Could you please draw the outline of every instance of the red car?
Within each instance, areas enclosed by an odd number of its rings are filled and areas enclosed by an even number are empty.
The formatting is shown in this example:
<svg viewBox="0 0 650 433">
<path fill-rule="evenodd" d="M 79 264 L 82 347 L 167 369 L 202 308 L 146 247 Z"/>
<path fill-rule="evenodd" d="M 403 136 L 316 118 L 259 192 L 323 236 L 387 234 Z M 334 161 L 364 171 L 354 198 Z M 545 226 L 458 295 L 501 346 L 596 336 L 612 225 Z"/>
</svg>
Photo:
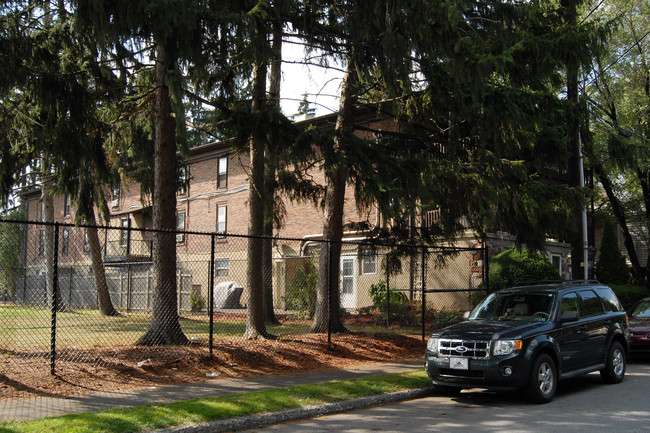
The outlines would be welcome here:
<svg viewBox="0 0 650 433">
<path fill-rule="evenodd" d="M 650 297 L 647 297 L 638 302 L 631 310 L 629 315 L 630 337 L 630 352 L 650 354 Z"/>
</svg>

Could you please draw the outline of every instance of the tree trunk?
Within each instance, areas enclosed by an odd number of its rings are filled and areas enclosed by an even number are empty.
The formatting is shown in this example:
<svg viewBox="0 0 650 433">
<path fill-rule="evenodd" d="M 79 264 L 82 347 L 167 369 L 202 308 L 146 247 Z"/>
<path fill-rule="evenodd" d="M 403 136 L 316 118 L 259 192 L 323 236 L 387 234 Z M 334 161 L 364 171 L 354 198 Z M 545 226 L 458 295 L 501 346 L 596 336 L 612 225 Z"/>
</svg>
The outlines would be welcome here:
<svg viewBox="0 0 650 433">
<path fill-rule="evenodd" d="M 153 235 L 154 287 L 152 319 L 149 328 L 136 344 L 141 345 L 179 345 L 190 343 L 180 327 L 177 302 L 176 261 L 176 243 L 173 231 L 176 227 L 176 159 L 175 120 L 172 115 L 172 110 L 169 89 L 166 83 L 167 75 L 171 62 L 167 57 L 166 48 L 161 44 L 156 45 L 156 111 L 154 167 L 153 220 L 154 229 L 171 231 L 154 231 Z"/>
<path fill-rule="evenodd" d="M 632 265 L 632 270 L 633 278 L 638 279 L 643 279 L 644 272 L 640 264 L 634 242 L 628 227 L 625 212 L 614 192 L 610 181 L 606 173 L 601 164 L 593 156 L 591 159 L 591 165 L 599 179 L 609 201 L 614 216 L 618 225 L 621 229 L 623 233 L 624 243 L 629 258 Z"/>
<path fill-rule="evenodd" d="M 319 262 L 319 276 L 317 292 L 317 303 L 311 331 L 321 333 L 328 331 L 328 321 L 331 316 L 331 332 L 348 332 L 340 319 L 339 311 L 340 299 L 339 285 L 341 242 L 343 231 L 343 213 L 347 175 L 347 169 L 344 162 L 326 174 L 327 182 L 324 216 L 324 239 L 332 241 L 331 252 L 331 258 L 324 243 Z M 354 106 L 355 98 L 353 93 L 356 81 L 356 76 L 352 70 L 352 61 L 349 57 L 346 69 L 343 79 L 340 102 L 335 131 L 334 148 L 339 153 L 345 152 L 349 135 L 353 133 L 354 119 Z M 329 278 L 330 274 L 330 260 L 332 282 Z M 330 289 L 331 291 L 331 312 L 330 309 Z"/>
<path fill-rule="evenodd" d="M 55 282 L 54 278 L 55 270 L 54 263 L 57 252 L 54 248 L 55 227 L 52 225 L 45 225 L 43 229 L 44 245 L 44 251 L 46 267 L 46 288 L 48 307 L 52 308 L 52 297 L 55 297 L 54 309 L 57 311 L 64 311 L 65 307 L 59 290 L 54 293 Z M 41 191 L 42 209 L 42 222 L 54 223 L 54 209 L 52 187 L 51 174 L 43 159 L 42 166 L 43 171 Z"/>
<path fill-rule="evenodd" d="M 105 316 L 120 316 L 119 312 L 113 306 L 108 289 L 103 261 L 101 255 L 101 248 L 97 228 L 95 227 L 96 223 L 94 211 L 91 206 L 88 222 L 91 226 L 86 229 L 87 234 L 92 266 L 96 288 L 98 296 L 98 306 L 101 314 Z"/>
<path fill-rule="evenodd" d="M 274 235 L 274 222 L 275 218 L 274 211 L 276 183 L 277 151 L 274 152 L 271 148 L 277 149 L 277 145 L 267 146 L 267 163 L 265 168 L 264 191 L 264 224 L 263 233 L 265 237 L 262 250 L 262 262 L 263 276 L 264 316 L 266 324 L 276 325 L 280 323 L 275 315 L 273 297 L 273 240 L 269 238 Z M 269 92 L 269 104 L 279 111 L 280 107 L 281 63 L 282 31 L 282 27 L 279 23 L 274 27 L 273 40 L 273 50 L 275 58 L 271 65 Z"/>
<path fill-rule="evenodd" d="M 248 301 L 248 310 L 246 328 L 244 338 L 251 339 L 261 339 L 270 337 L 265 328 L 264 314 L 263 273 L 262 260 L 263 242 L 262 238 L 264 226 L 264 159 L 265 137 L 263 129 L 260 125 L 255 125 L 250 140 L 250 169 L 249 212 L 248 240 L 247 259 Z M 266 80 L 267 66 L 265 62 L 257 61 L 254 66 L 253 79 L 253 90 L 251 111 L 253 115 L 264 109 L 264 105 L 266 94 Z"/>
<path fill-rule="evenodd" d="M 650 289 L 650 170 L 646 167 L 637 167 L 637 175 L 640 181 L 645 208 L 645 224 L 646 236 L 647 258 L 645 270 L 645 274 L 640 279 L 639 283 L 644 285 L 646 288 Z M 650 95 L 648 95 L 648 96 L 650 100 Z"/>
</svg>

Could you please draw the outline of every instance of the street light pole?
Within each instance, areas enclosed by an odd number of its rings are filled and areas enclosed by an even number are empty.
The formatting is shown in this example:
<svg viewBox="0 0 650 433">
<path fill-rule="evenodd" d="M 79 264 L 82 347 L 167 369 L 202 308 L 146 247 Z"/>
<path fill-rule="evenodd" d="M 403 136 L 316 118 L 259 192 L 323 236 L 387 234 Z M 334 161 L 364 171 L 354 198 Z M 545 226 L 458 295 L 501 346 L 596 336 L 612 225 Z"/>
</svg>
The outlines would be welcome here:
<svg viewBox="0 0 650 433">
<path fill-rule="evenodd" d="M 587 203 L 586 200 L 581 212 L 582 226 L 583 255 L 583 272 L 584 280 L 588 280 L 589 272 L 588 238 L 587 217 Z M 580 186 L 583 191 L 585 186 L 584 165 L 584 156 L 582 150 L 581 134 L 579 131 L 578 134 L 579 167 Z"/>
</svg>

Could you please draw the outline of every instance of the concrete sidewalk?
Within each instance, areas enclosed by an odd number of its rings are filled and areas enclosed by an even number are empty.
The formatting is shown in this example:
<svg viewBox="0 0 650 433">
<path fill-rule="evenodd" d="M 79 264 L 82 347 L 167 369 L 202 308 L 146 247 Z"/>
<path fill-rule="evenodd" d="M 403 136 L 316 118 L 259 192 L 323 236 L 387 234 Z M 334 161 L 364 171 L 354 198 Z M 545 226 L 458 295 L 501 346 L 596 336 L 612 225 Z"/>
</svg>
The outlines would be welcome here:
<svg viewBox="0 0 650 433">
<path fill-rule="evenodd" d="M 116 408 L 121 408 L 168 403 L 200 397 L 212 397 L 232 393 L 286 387 L 298 384 L 314 383 L 333 380 L 347 380 L 369 375 L 404 372 L 418 370 L 424 368 L 422 359 L 402 362 L 369 364 L 354 368 L 311 374 L 304 374 L 289 376 L 259 376 L 243 378 L 220 378 L 198 383 L 112 392 L 96 393 L 70 398 L 36 398 L 24 400 L 0 400 L 0 421 L 36 419 L 78 413 L 101 411 Z"/>
</svg>

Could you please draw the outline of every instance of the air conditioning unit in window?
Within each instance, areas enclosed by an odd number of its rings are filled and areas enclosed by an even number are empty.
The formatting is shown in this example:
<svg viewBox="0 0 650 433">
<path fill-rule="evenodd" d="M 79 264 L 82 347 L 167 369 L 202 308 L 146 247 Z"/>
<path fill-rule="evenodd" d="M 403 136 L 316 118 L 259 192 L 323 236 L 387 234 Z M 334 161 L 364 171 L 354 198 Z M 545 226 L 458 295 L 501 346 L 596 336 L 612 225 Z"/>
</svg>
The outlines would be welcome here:
<svg viewBox="0 0 650 433">
<path fill-rule="evenodd" d="M 119 199 L 113 199 L 111 203 L 112 207 L 118 207 L 119 205 Z"/>
<path fill-rule="evenodd" d="M 179 243 L 183 242 L 184 240 L 184 234 L 176 234 L 176 242 Z"/>
</svg>

